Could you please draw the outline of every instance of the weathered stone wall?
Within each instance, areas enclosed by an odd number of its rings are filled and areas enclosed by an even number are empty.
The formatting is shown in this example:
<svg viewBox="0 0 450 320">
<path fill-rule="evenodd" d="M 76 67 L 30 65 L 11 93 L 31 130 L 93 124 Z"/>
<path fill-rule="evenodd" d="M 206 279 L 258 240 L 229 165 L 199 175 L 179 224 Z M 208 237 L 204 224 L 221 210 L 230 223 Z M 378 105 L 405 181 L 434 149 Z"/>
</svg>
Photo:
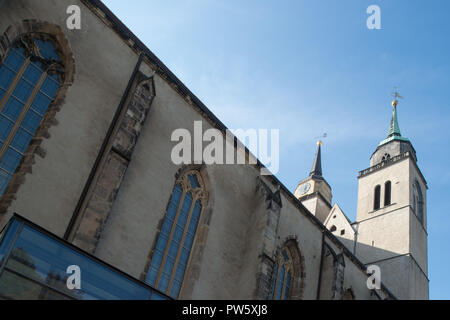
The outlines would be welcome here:
<svg viewBox="0 0 450 320">
<path fill-rule="evenodd" d="M 144 75 L 138 74 L 125 107 L 122 112 L 110 138 L 104 154 L 104 159 L 97 170 L 97 176 L 91 184 L 86 202 L 83 206 L 78 218 L 78 225 L 76 225 L 74 235 L 71 239 L 74 244 L 86 251 L 94 253 L 104 226 L 107 220 L 118 193 L 127 169 L 132 159 L 132 155 L 149 111 L 154 97 L 153 78 L 147 80 Z"/>
</svg>

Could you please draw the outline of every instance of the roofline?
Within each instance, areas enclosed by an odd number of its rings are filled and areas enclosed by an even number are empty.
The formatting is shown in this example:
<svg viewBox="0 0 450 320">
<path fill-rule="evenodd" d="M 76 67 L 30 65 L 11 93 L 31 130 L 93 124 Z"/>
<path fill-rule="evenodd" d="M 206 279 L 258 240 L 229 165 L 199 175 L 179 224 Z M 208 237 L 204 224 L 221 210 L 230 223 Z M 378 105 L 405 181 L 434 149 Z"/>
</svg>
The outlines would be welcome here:
<svg viewBox="0 0 450 320">
<path fill-rule="evenodd" d="M 214 124 L 220 130 L 225 131 L 228 129 L 201 101 L 198 97 L 197 97 L 166 67 L 162 61 L 158 59 L 154 53 L 130 30 L 122 22 L 101 0 L 81 0 L 87 7 L 91 9 L 95 8 L 104 14 L 106 19 L 111 23 L 113 28 L 122 38 L 134 42 L 133 46 L 129 41 L 125 42 L 135 50 L 139 50 L 143 52 L 151 63 L 157 67 L 157 73 L 173 83 L 182 94 L 184 94 L 185 98 L 197 106 Z M 321 231 L 327 235 L 329 239 L 339 246 L 353 262 L 365 272 L 367 268 L 350 250 L 321 223 L 319 219 L 312 214 L 293 194 L 275 175 L 265 176 L 272 179 L 272 183 L 279 185 L 281 190 L 285 193 L 288 199 L 301 210 L 300 211 L 321 229 Z M 257 162 L 256 166 L 259 168 L 265 168 L 269 171 L 255 156 Z M 383 289 L 393 298 L 396 297 L 381 283 Z M 244 145 L 246 153 L 251 154 L 248 148 Z M 242 143 L 234 136 L 235 143 Z M 98 14 L 97 10 L 92 10 L 94 14 Z"/>
</svg>

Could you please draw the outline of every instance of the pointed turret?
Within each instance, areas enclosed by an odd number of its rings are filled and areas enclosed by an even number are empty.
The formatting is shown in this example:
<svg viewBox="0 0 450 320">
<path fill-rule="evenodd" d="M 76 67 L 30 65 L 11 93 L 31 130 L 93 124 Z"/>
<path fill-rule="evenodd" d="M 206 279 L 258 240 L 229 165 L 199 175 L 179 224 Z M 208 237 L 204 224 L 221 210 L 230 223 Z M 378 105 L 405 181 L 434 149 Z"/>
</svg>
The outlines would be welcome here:
<svg viewBox="0 0 450 320">
<path fill-rule="evenodd" d="M 392 136 L 401 136 L 400 130 L 398 122 L 397 113 L 397 109 L 395 104 L 393 107 L 392 117 L 390 127 L 388 134 L 388 138 Z"/>
<path fill-rule="evenodd" d="M 325 179 L 322 174 L 321 151 L 322 141 L 318 141 L 317 145 L 318 145 L 317 151 L 315 155 L 314 162 L 309 176 L 301 181 L 295 191 L 294 194 L 310 212 L 314 215 L 323 223 L 331 208 L 332 195 L 331 188 Z"/>
<path fill-rule="evenodd" d="M 317 151 L 316 153 L 314 162 L 309 176 L 317 179 L 323 179 L 322 175 L 321 156 L 321 150 L 322 142 L 320 141 L 317 143 L 318 147 Z"/>
</svg>

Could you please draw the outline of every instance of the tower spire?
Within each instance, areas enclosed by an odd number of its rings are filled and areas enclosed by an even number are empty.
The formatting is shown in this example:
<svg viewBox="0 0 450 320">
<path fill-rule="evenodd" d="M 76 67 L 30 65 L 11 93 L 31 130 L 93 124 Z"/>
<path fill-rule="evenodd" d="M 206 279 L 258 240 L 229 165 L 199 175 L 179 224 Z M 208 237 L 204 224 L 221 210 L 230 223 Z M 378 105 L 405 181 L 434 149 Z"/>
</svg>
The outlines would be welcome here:
<svg viewBox="0 0 450 320">
<path fill-rule="evenodd" d="M 318 147 L 315 158 L 310 174 L 311 177 L 320 178 L 322 178 L 322 174 L 321 157 L 321 151 L 322 141 L 319 140 L 317 143 Z"/>
<path fill-rule="evenodd" d="M 409 141 L 408 139 L 401 136 L 400 128 L 399 126 L 397 112 L 397 106 L 399 102 L 398 98 L 399 99 L 403 99 L 403 97 L 399 95 L 397 88 L 395 88 L 395 90 L 393 94 L 394 99 L 392 102 L 393 111 L 392 112 L 392 116 L 390 124 L 390 126 L 387 137 L 382 141 L 380 142 L 380 146 L 384 144 L 394 140 Z"/>
<path fill-rule="evenodd" d="M 399 95 L 397 88 L 395 88 L 395 90 L 393 94 L 394 98 L 393 102 L 392 100 L 392 105 L 393 109 L 391 122 L 390 127 L 387 138 L 394 136 L 401 136 L 397 115 L 397 106 L 399 102 L 398 98 L 399 99 L 403 99 L 403 97 Z"/>
<path fill-rule="evenodd" d="M 394 136 L 401 136 L 400 130 L 398 122 L 397 111 L 396 104 L 393 103 L 393 109 L 390 127 L 387 138 Z"/>
</svg>

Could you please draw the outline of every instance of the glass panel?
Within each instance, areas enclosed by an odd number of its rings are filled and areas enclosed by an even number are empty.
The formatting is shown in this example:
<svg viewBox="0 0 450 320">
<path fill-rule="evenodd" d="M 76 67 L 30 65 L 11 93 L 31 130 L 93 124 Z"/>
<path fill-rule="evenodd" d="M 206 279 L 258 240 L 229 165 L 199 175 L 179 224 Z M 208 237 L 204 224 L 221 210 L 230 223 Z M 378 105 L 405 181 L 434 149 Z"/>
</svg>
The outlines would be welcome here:
<svg viewBox="0 0 450 320">
<path fill-rule="evenodd" d="M 25 226 L 21 234 L 14 247 L 11 257 L 8 262 L 7 267 L 38 281 L 49 284 L 54 288 L 71 296 L 78 299 L 145 299 L 149 298 L 149 290 L 139 285 L 139 284 L 120 275 L 114 271 L 90 259 L 75 251 L 27 226 Z M 67 289 L 66 283 L 68 275 L 66 271 L 69 265 L 79 265 L 81 272 L 81 290 L 71 290 Z"/>
<path fill-rule="evenodd" d="M 15 98 L 16 97 L 11 97 L 8 101 L 2 112 L 4 115 L 13 121 L 16 121 L 24 105 L 24 104 Z"/>
<path fill-rule="evenodd" d="M 161 266 L 162 259 L 173 224 L 176 213 L 182 193 L 182 189 L 181 185 L 176 185 L 172 194 L 164 221 L 158 239 L 154 254 L 153 255 L 149 272 L 145 281 L 151 285 L 155 285 L 158 273 Z"/>
<path fill-rule="evenodd" d="M 151 266 L 146 279 L 146 282 L 151 285 L 154 286 L 155 285 L 159 270 L 159 266 L 158 268 Z"/>
<path fill-rule="evenodd" d="M 15 171 L 20 162 L 22 155 L 15 151 L 9 147 L 8 148 L 0 163 L 0 167 L 4 169 L 10 173 L 12 175 Z"/>
<path fill-rule="evenodd" d="M 1 88 L 0 89 L 0 101 L 2 99 L 5 94 L 6 91 Z"/>
<path fill-rule="evenodd" d="M 11 49 L 4 61 L 4 65 L 8 66 L 10 68 L 17 73 L 17 72 L 25 61 L 25 53 L 24 49 L 20 47 L 21 48 L 17 48 Z"/>
<path fill-rule="evenodd" d="M 171 289 L 170 296 L 174 298 L 177 298 L 180 292 L 182 283 L 176 280 L 173 280 Z"/>
<path fill-rule="evenodd" d="M 21 128 L 22 127 L 26 130 L 32 134 L 34 134 L 38 127 L 42 118 L 39 114 L 30 109 L 27 113 L 24 119 L 21 124 Z"/>
<path fill-rule="evenodd" d="M 286 261 L 289 259 L 288 256 L 287 252 L 284 250 L 282 252 L 283 260 Z"/>
<path fill-rule="evenodd" d="M 21 128 L 19 128 L 19 129 L 15 135 L 11 143 L 12 146 L 20 152 L 23 153 L 25 152 L 32 138 L 32 136 Z"/>
<path fill-rule="evenodd" d="M 0 265 L 4 264 L 3 263 L 3 259 L 5 255 L 8 251 L 12 241 L 13 241 L 17 231 L 19 227 L 19 222 L 15 221 L 17 220 L 12 220 L 12 222 L 8 225 L 6 230 L 3 230 L 4 234 L 2 234 L 2 236 L 0 246 Z"/>
<path fill-rule="evenodd" d="M 285 300 L 289 299 L 290 288 L 291 282 L 291 274 L 289 271 L 286 276 L 286 282 L 285 287 L 284 298 Z"/>
<path fill-rule="evenodd" d="M 284 277 L 285 271 L 284 266 L 282 266 L 280 271 L 278 285 L 276 292 L 276 296 L 275 298 L 276 300 L 280 300 L 281 299 L 281 295 L 284 282 Z"/>
<path fill-rule="evenodd" d="M 199 182 L 198 184 L 197 176 L 194 174 L 190 175 L 189 174 L 188 178 L 190 182 L 191 186 L 191 188 L 196 188 L 200 187 Z"/>
<path fill-rule="evenodd" d="M 47 95 L 52 99 L 53 99 L 56 94 L 56 93 L 59 88 L 59 82 L 55 82 L 55 81 L 51 76 L 47 76 L 40 90 Z"/>
<path fill-rule="evenodd" d="M 48 108 L 51 102 L 51 99 L 49 98 L 41 92 L 39 92 L 36 96 L 32 104 L 32 109 L 33 109 L 39 114 L 42 116 L 44 115 Z"/>
<path fill-rule="evenodd" d="M 45 41 L 37 39 L 35 39 L 35 42 L 39 49 L 40 54 L 43 58 L 48 59 L 59 60 L 59 57 L 55 50 L 55 48 L 51 42 L 49 41 Z"/>
<path fill-rule="evenodd" d="M 36 85 L 43 72 L 42 64 L 39 62 L 35 62 L 30 64 L 29 64 L 26 70 L 23 75 L 23 78 L 27 80 L 34 86 Z"/>
<path fill-rule="evenodd" d="M 10 180 L 11 180 L 11 175 L 0 169 L 0 195 L 2 195 L 5 191 L 8 185 Z"/>
<path fill-rule="evenodd" d="M 27 101 L 31 94 L 33 89 L 33 86 L 23 79 L 21 79 L 17 85 L 13 92 L 13 96 L 15 97 L 23 103 Z"/>
<path fill-rule="evenodd" d="M 5 117 L 1 115 L 0 116 L 0 139 L 3 143 L 8 136 L 10 132 L 12 127 L 13 127 L 13 123 Z"/>
<path fill-rule="evenodd" d="M 39 299 L 44 288 L 43 286 L 19 276 L 6 270 L 5 270 L 0 278 L 0 298 L 4 299 L 27 300 L 37 300 Z"/>
<path fill-rule="evenodd" d="M 162 295 L 161 295 L 155 291 L 153 291 L 151 295 L 150 301 L 151 300 L 167 300 L 167 297 L 166 297 Z"/>
<path fill-rule="evenodd" d="M 158 284 L 157 288 L 163 292 L 167 291 L 170 279 L 175 263 L 180 246 L 189 212 L 193 200 L 192 195 L 189 193 L 184 197 L 179 216 L 178 217 L 172 237 L 167 254 L 166 260 L 163 268 L 161 277 Z"/>
<path fill-rule="evenodd" d="M 15 76 L 15 73 L 14 73 L 10 70 L 4 66 L 3 66 L 1 67 L 0 68 L 0 87 L 4 89 L 6 91 L 9 87 Z"/>
</svg>

